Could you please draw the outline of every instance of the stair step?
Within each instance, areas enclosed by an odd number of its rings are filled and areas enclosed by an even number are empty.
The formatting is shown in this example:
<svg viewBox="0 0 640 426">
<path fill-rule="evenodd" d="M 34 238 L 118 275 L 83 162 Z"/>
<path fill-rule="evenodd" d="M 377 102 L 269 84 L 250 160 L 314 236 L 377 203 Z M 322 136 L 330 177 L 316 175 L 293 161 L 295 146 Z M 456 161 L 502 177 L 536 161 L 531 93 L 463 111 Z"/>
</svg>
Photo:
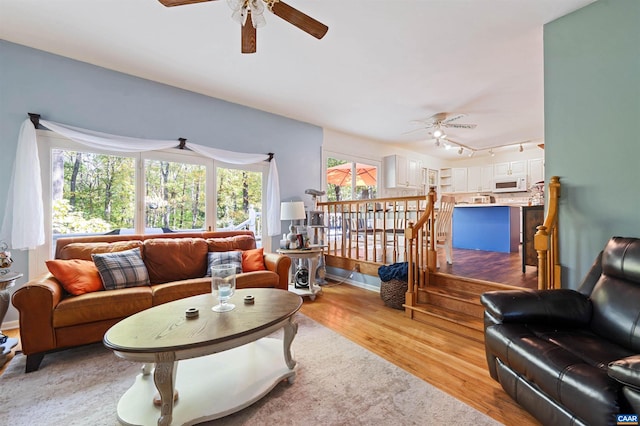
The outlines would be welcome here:
<svg viewBox="0 0 640 426">
<path fill-rule="evenodd" d="M 451 332 L 460 333 L 460 326 L 464 326 L 467 331 L 464 335 L 480 342 L 484 342 L 484 324 L 482 319 L 459 312 L 448 309 L 442 307 L 429 304 L 421 304 L 410 308 L 413 312 L 413 318 L 418 321 L 428 324 L 433 325 Z"/>
<path fill-rule="evenodd" d="M 466 278 L 448 274 L 436 272 L 430 275 L 429 287 L 445 288 L 451 291 L 458 290 L 478 295 L 478 296 L 487 291 L 511 289 L 518 288 L 509 285 L 494 283 L 487 281 L 479 280 L 470 278 Z"/>
<path fill-rule="evenodd" d="M 463 313 L 481 319 L 483 318 L 484 309 L 480 302 L 480 295 L 458 290 L 451 290 L 444 288 L 434 288 L 428 287 L 424 289 L 420 289 L 417 298 L 418 303 L 423 303 L 432 305 Z"/>
</svg>

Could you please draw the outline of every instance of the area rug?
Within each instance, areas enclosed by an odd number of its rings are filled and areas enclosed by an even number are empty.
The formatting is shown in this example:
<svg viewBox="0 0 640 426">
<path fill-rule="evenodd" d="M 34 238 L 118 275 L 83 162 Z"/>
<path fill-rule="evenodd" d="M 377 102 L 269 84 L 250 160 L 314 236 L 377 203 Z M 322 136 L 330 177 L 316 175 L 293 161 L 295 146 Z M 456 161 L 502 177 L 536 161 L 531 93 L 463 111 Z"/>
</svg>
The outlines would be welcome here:
<svg viewBox="0 0 640 426">
<path fill-rule="evenodd" d="M 293 384 L 281 382 L 265 397 L 242 411 L 202 425 L 449 425 L 454 424 L 497 425 L 494 420 L 303 315 L 298 313 L 299 331 L 292 345 L 298 363 L 297 378 Z M 0 380 L 0 425 L 117 425 L 116 409 L 119 398 L 132 385 L 141 365 L 120 359 L 100 344 L 94 344 L 46 355 L 39 371 L 24 374 L 26 357 L 20 354 L 13 358 Z"/>
</svg>

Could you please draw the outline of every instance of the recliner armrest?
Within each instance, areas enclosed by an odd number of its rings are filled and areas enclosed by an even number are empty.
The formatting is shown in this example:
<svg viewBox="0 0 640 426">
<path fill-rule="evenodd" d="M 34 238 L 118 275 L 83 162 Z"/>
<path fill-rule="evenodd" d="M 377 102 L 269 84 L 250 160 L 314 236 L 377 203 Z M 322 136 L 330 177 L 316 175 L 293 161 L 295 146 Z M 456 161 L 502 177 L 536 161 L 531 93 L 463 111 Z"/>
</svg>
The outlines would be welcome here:
<svg viewBox="0 0 640 426">
<path fill-rule="evenodd" d="M 634 355 L 609 363 L 608 368 L 608 375 L 619 382 L 623 384 L 640 390 L 640 354 Z"/>
<path fill-rule="evenodd" d="M 547 323 L 560 322 L 564 325 L 575 326 L 586 325 L 590 320 L 592 312 L 592 307 L 590 299 L 575 290 L 559 289 L 557 290 L 510 290 L 486 292 L 482 294 L 481 301 L 485 308 L 485 319 L 489 318 L 492 323 Z"/>
</svg>

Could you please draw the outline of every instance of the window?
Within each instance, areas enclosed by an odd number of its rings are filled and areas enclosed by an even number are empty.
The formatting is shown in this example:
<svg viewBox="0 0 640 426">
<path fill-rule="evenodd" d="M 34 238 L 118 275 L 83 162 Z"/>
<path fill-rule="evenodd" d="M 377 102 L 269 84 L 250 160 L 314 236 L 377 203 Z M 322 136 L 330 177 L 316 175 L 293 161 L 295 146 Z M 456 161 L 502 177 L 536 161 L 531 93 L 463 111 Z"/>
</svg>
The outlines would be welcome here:
<svg viewBox="0 0 640 426">
<path fill-rule="evenodd" d="M 265 182 L 263 175 L 264 169 L 255 165 L 239 167 L 234 165 L 224 165 L 216 168 L 216 230 L 230 230 L 247 229 L 253 231 L 256 236 L 256 242 L 258 246 L 262 246 L 262 223 L 263 201 L 262 194 L 266 193 Z"/>
<path fill-rule="evenodd" d="M 219 163 L 190 151 L 174 149 L 139 153 L 119 153 L 94 150 L 49 131 L 38 131 L 38 143 L 43 191 L 45 222 L 45 245 L 34 250 L 30 256 L 30 274 L 45 272 L 44 261 L 52 257 L 56 239 L 62 236 L 137 233 L 155 233 L 220 229 L 250 229 L 255 232 L 257 241 L 262 241 L 261 217 L 268 165 L 218 167 Z M 220 173 L 217 180 L 220 189 L 216 191 L 214 169 Z"/>
<path fill-rule="evenodd" d="M 377 178 L 378 166 L 364 162 L 336 158 L 332 156 L 328 156 L 326 160 L 326 179 L 327 197 L 328 201 L 340 201 L 376 198 L 377 192 Z"/>
</svg>

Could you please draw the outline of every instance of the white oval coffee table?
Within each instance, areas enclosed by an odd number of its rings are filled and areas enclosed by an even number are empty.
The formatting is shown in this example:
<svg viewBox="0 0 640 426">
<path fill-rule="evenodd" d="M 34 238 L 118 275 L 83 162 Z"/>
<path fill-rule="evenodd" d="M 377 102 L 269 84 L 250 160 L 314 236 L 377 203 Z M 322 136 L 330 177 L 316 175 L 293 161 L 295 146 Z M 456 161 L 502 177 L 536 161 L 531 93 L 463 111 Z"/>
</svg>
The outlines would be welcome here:
<svg viewBox="0 0 640 426">
<path fill-rule="evenodd" d="M 104 336 L 104 345 L 113 350 L 116 355 L 124 359 L 146 363 L 131 388 L 122 396 L 118 404 L 118 420 L 124 425 L 148 425 L 193 424 L 226 416 L 248 406 L 263 397 L 281 381 L 285 379 L 292 383 L 295 378 L 295 363 L 291 354 L 291 344 L 297 331 L 297 324 L 292 320 L 302 303 L 300 296 L 278 289 L 238 289 L 231 300 L 236 306 L 233 311 L 220 313 L 210 310 L 217 302 L 210 293 L 178 300 L 154 307 L 130 316 L 111 327 Z M 187 319 L 185 313 L 188 308 L 198 308 L 198 318 Z M 280 329 L 284 329 L 283 340 L 265 337 Z M 242 301 L 247 294 L 255 297 L 255 304 L 246 304 Z M 158 392 L 160 396 L 160 407 L 154 405 L 153 399 Z M 174 402 L 174 390 L 178 391 L 178 399 Z"/>
</svg>

